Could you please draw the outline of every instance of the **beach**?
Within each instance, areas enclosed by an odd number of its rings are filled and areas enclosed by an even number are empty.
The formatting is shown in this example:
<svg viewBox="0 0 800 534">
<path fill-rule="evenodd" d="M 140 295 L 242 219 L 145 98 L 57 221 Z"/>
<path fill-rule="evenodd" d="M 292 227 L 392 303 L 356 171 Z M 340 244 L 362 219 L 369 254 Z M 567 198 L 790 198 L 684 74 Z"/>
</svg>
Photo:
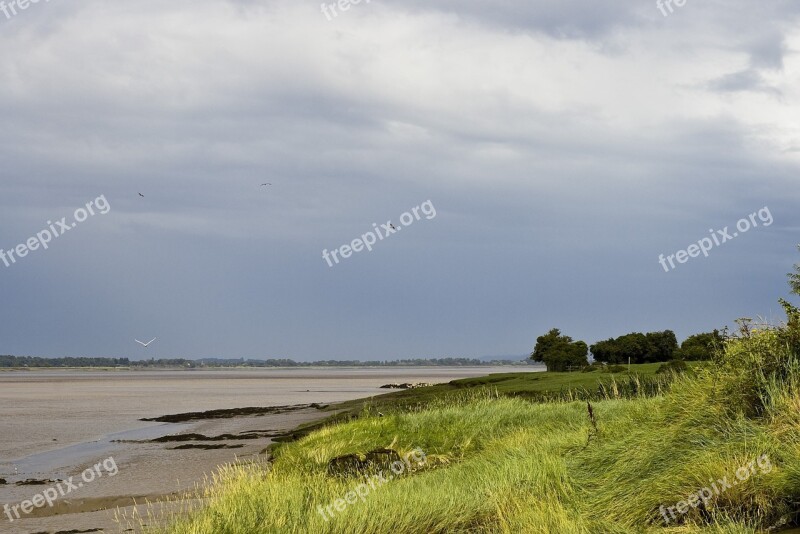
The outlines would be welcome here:
<svg viewBox="0 0 800 534">
<path fill-rule="evenodd" d="M 0 419 L 0 480 L 0 505 L 16 505 L 48 490 L 60 492 L 52 506 L 44 505 L 26 514 L 19 508 L 0 517 L 3 532 L 18 533 L 81 531 L 109 532 L 136 531 L 139 523 L 152 524 L 154 519 L 140 520 L 137 514 L 162 513 L 161 504 L 149 507 L 143 503 L 180 499 L 210 477 L 217 467 L 234 461 L 265 461 L 264 451 L 274 437 L 332 414 L 319 408 L 332 403 L 387 393 L 380 385 L 401 382 L 439 383 L 518 368 L 486 367 L 333 368 L 170 370 L 51 370 L 9 371 L 0 373 L 0 400 L 5 409 Z M 82 478 L 86 471 L 111 458 L 117 470 L 116 474 L 95 468 L 95 476 Z M 167 415 L 196 413 L 177 422 L 143 421 Z M 169 504 L 163 510 L 166 515 L 180 508 Z M 65 492 L 70 476 L 76 488 Z"/>
</svg>

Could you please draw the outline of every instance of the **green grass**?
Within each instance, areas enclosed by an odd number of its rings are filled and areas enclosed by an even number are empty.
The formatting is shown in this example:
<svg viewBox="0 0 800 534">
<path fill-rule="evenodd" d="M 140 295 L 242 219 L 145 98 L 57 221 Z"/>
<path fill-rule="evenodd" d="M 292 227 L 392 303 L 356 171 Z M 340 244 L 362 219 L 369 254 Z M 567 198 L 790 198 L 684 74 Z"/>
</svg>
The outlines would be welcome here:
<svg viewBox="0 0 800 534">
<path fill-rule="evenodd" d="M 506 373 L 489 375 L 485 377 L 460 379 L 452 381 L 448 385 L 453 388 L 488 386 L 494 388 L 501 394 L 509 393 L 515 396 L 526 396 L 532 394 L 565 392 L 578 389 L 593 390 L 597 388 L 598 382 L 610 383 L 612 379 L 619 381 L 629 375 L 637 375 L 641 377 L 654 377 L 661 363 L 635 364 L 630 366 L 630 373 L 626 371 L 621 373 L 606 373 L 597 371 L 589 372 L 557 372 L 535 373 Z"/>
<path fill-rule="evenodd" d="M 602 398 L 637 395 L 639 391 L 631 392 L 631 380 L 634 388 L 642 384 L 649 385 L 658 392 L 669 384 L 670 377 L 659 376 L 655 373 L 661 364 L 634 364 L 621 373 L 594 372 L 524 372 L 491 374 L 486 376 L 454 380 L 448 383 L 413 389 L 395 391 L 391 393 L 333 404 L 323 409 L 333 414 L 318 421 L 302 425 L 285 437 L 276 439 L 276 444 L 269 447 L 270 452 L 283 442 L 297 440 L 312 432 L 329 425 L 349 421 L 363 416 L 421 409 L 433 402 L 459 402 L 467 395 L 482 392 L 494 395 L 540 401 L 577 400 L 596 400 Z M 690 363 L 690 369 L 699 369 L 703 365 L 699 363 Z"/>
<path fill-rule="evenodd" d="M 552 400 L 565 395 L 596 392 L 601 384 L 609 385 L 613 382 L 624 382 L 632 375 L 645 380 L 657 378 L 656 371 L 661 364 L 655 364 L 635 364 L 630 366 L 632 371 L 619 373 L 587 372 L 524 372 L 491 374 L 487 376 L 454 380 L 449 383 L 420 388 L 398 391 L 374 397 L 345 402 L 330 406 L 329 410 L 345 411 L 351 414 L 358 414 L 366 407 L 384 410 L 394 408 L 419 407 L 433 401 L 445 398 L 456 398 L 465 391 L 483 388 L 488 388 L 496 395 L 526 398 L 532 400 Z"/>
<path fill-rule="evenodd" d="M 592 402 L 593 423 L 585 400 L 559 403 L 574 390 L 593 392 L 602 376 L 596 373 L 508 374 L 456 381 L 418 395 L 416 404 L 405 403 L 421 390 L 399 392 L 372 403 L 392 409 L 379 418 L 369 406 L 358 419 L 322 428 L 276 450 L 272 467 L 240 465 L 224 469 L 217 483 L 206 490 L 207 507 L 175 521 L 165 531 L 171 534 L 348 533 L 555 533 L 573 534 L 706 533 L 731 534 L 755 533 L 794 520 L 800 507 L 800 373 L 791 353 L 777 357 L 778 367 L 764 364 L 763 351 L 781 351 L 780 344 L 768 331 L 749 339 L 732 342 L 725 360 L 675 380 L 669 391 L 654 395 L 642 388 L 616 398 Z M 419 447 L 427 456 L 426 463 L 373 490 L 327 519 L 318 512 L 359 487 L 360 479 L 329 474 L 330 460 L 349 454 L 363 455 L 378 448 L 392 448 L 402 456 Z M 658 507 L 674 505 L 719 478 L 732 478 L 739 468 L 767 453 L 771 469 L 740 483 L 666 526 Z M 646 381 L 643 369 L 636 380 Z"/>
</svg>

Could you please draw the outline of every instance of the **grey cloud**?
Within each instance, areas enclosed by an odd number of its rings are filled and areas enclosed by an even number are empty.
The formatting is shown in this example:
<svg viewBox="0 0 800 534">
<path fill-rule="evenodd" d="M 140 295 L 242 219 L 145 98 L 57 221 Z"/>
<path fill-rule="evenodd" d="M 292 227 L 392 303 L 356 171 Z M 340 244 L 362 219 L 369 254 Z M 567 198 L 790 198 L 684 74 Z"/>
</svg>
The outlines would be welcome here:
<svg viewBox="0 0 800 534">
<path fill-rule="evenodd" d="M 427 2 L 423 0 L 411 0 L 396 4 L 398 9 L 412 8 L 416 10 L 446 13 L 458 16 L 474 22 L 492 25 L 500 29 L 508 30 L 541 32 L 556 38 L 598 39 L 607 36 L 617 28 L 641 24 L 645 19 L 642 3 L 634 0 L 623 0 L 612 2 L 588 2 L 580 0 L 547 1 L 537 2 L 520 2 L 513 0 L 501 0 L 493 2 L 485 2 L 477 0 L 445 0 L 437 2 Z"/>
<path fill-rule="evenodd" d="M 763 6 L 758 18 L 778 29 L 762 38 L 727 39 L 752 22 L 753 11 L 721 8 L 718 21 L 697 0 L 663 21 L 652 2 L 505 2 L 363 3 L 346 18 L 328 25 L 313 4 L 237 2 L 236 18 L 224 14 L 218 2 L 144 2 L 137 18 L 116 3 L 61 3 L 55 12 L 40 4 L 35 20 L 15 20 L 0 42 L 30 55 L 7 54 L 0 62 L 7 106 L 0 107 L 5 142 L 0 148 L 0 247 L 8 247 L 99 194 L 106 194 L 113 209 L 11 269 L 0 268 L 4 305 L 0 309 L 0 353 L 137 356 L 127 339 L 152 332 L 160 338 L 157 356 L 357 358 L 525 353 L 540 333 L 553 326 L 587 342 L 635 330 L 674 328 L 680 337 L 767 309 L 785 292 L 783 273 L 796 258 L 789 229 L 798 226 L 795 164 L 747 145 L 753 132 L 736 113 L 721 119 L 682 109 L 667 91 L 641 112 L 621 117 L 618 94 L 597 94 L 607 78 L 624 75 L 635 96 L 645 76 L 670 77 L 660 67 L 713 54 L 726 44 L 752 60 L 748 69 L 717 80 L 711 89 L 727 93 L 765 89 L 759 69 L 787 68 L 783 21 L 796 10 Z M 622 51 L 577 89 L 561 81 L 562 94 L 527 93 L 512 75 L 498 88 L 487 84 L 486 73 L 468 61 L 449 78 L 416 62 L 444 54 L 434 38 L 420 45 L 401 36 L 419 33 L 421 16 L 448 13 L 463 19 L 442 28 L 442 38 L 481 39 L 529 31 L 556 38 L 623 42 L 651 32 L 676 49 L 634 49 L 645 61 L 628 63 Z M 740 239 L 708 260 L 665 275 L 655 260 L 766 204 L 774 210 L 775 226 Z M 438 215 L 331 269 L 320 252 L 343 244 L 430 198 Z M 588 51 L 577 57 L 559 47 L 559 63 L 583 72 L 595 66 Z M 504 41 L 495 63 L 519 53 L 524 38 Z M 331 46 L 327 31 L 352 48 Z M 548 74 L 559 80 L 571 80 L 566 69 Z M 63 14 L 39 28 L 37 18 Z M 379 78 L 399 71 L 398 83 Z M 694 23 L 707 31 L 689 36 Z"/>
<path fill-rule="evenodd" d="M 742 71 L 730 74 L 709 82 L 708 86 L 712 91 L 723 92 L 741 92 L 745 91 L 762 92 L 767 93 L 780 98 L 781 92 L 777 89 L 767 84 L 760 73 L 754 69 L 748 69 Z"/>
<path fill-rule="evenodd" d="M 776 33 L 767 35 L 757 40 L 750 46 L 751 60 L 752 67 L 782 70 L 784 63 L 784 57 L 788 50 L 785 41 L 785 36 L 780 33 Z"/>
</svg>

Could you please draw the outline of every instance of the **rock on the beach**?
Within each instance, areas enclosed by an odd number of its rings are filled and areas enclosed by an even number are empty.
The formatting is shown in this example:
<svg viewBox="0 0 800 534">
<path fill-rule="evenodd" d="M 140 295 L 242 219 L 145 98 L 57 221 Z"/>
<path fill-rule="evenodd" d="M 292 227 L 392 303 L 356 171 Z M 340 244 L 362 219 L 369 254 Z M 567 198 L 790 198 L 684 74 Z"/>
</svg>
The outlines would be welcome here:
<svg viewBox="0 0 800 534">
<path fill-rule="evenodd" d="M 387 384 L 380 387 L 383 389 L 412 389 L 431 386 L 434 384 L 426 383 L 396 383 L 392 384 Z"/>
</svg>

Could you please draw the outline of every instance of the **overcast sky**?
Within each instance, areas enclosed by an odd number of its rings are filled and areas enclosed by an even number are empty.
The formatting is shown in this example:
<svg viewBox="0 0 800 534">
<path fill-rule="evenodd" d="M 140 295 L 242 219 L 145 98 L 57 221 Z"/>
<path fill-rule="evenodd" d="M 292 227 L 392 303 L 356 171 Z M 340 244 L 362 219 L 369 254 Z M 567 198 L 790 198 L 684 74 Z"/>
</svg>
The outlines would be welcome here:
<svg viewBox="0 0 800 534">
<path fill-rule="evenodd" d="M 0 247 L 8 251 L 85 205 L 102 195 L 110 206 L 49 243 L 0 268 L 0 354 L 59 356 L 292 358 L 298 360 L 473 356 L 529 353 L 537 336 L 554 327 L 588 343 L 629 332 L 673 329 L 679 337 L 728 325 L 741 316 L 781 318 L 777 299 L 789 293 L 785 275 L 797 260 L 800 188 L 800 5 L 797 1 L 691 0 L 664 16 L 654 0 L 574 1 L 372 0 L 324 14 L 318 1 L 141 0 L 133 2 L 51 0 L 0 18 L 0 125 Z M 772 222 L 751 229 L 666 272 L 658 260 L 736 223 L 767 206 Z M 390 220 L 402 230 L 330 267 L 321 252 L 337 249 Z M 399 215 L 427 201 L 437 215 L 402 226 Z M 159 337 L 147 350 L 133 341 Z"/>
</svg>

